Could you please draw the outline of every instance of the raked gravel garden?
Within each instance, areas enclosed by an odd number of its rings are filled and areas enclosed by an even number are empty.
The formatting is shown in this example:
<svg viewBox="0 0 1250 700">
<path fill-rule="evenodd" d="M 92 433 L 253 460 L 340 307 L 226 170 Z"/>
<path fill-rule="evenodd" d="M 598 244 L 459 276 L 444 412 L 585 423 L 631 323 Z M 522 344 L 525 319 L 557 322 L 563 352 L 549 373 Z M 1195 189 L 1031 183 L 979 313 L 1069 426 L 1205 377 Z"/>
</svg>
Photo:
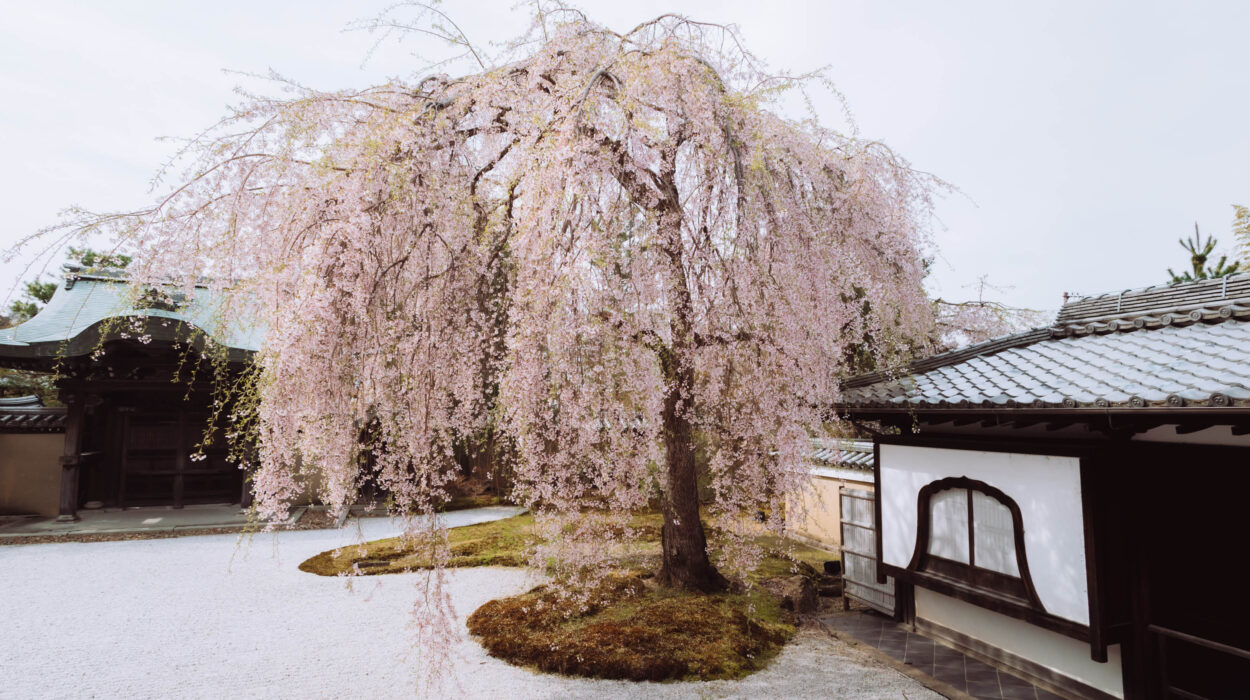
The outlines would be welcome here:
<svg viewBox="0 0 1250 700">
<path fill-rule="evenodd" d="M 131 541 L 0 546 L 0 698 L 89 697 L 165 698 L 172 697 L 236 698 L 417 697 L 429 689 L 419 685 L 418 660 L 412 655 L 408 625 L 419 573 L 357 578 L 349 588 L 343 579 L 303 573 L 297 566 L 311 555 L 336 547 L 398 534 L 399 524 L 386 518 L 367 518 L 339 530 L 289 531 L 258 535 L 242 542 L 237 534 Z M 572 678 L 530 671 L 490 657 L 464 630 L 464 619 L 486 601 L 523 592 L 540 582 L 533 573 L 521 568 L 486 567 L 448 570 L 450 592 L 462 638 L 454 649 L 454 670 L 438 694 L 478 698 L 692 697 L 849 698 L 935 698 L 939 696 L 860 650 L 835 639 L 813 624 L 806 625 L 768 667 L 743 679 L 730 681 L 649 683 Z M 468 525 L 514 515 L 519 509 L 495 506 L 446 514 L 449 526 Z"/>
</svg>

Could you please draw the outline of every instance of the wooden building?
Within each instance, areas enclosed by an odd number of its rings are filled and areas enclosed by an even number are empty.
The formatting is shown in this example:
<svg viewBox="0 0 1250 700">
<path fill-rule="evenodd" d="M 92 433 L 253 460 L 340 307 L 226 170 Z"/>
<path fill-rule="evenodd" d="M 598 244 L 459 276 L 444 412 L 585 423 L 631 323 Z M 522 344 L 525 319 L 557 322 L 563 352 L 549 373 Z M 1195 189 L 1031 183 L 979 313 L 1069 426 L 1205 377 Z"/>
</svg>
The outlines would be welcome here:
<svg viewBox="0 0 1250 700">
<path fill-rule="evenodd" d="M 229 462 L 221 435 L 206 436 L 209 416 L 214 411 L 214 369 L 201 351 L 207 342 L 219 344 L 226 374 L 240 371 L 259 346 L 260 332 L 255 328 L 223 327 L 215 318 L 215 299 L 210 290 L 197 288 L 190 298 L 176 291 L 150 290 L 138 294 L 119 272 L 88 273 L 69 267 L 65 279 L 45 308 L 25 323 L 0 331 L 0 366 L 55 374 L 64 408 L 62 444 L 58 463 L 58 518 L 75 520 L 78 509 L 89 503 L 109 507 L 239 502 L 245 498 L 241 469 Z M 29 463 L 31 473 L 44 467 Z"/>
<path fill-rule="evenodd" d="M 1098 296 L 1065 304 L 1054 325 L 924 359 L 900 373 L 860 376 L 846 383 L 841 412 L 855 423 L 892 427 L 876 438 L 879 579 L 892 576 L 898 584 L 896 614 L 920 632 L 1007 667 L 1067 696 L 1099 698 L 1250 698 L 1250 605 L 1241 589 L 1250 516 L 1250 273 L 1219 279 Z"/>
</svg>

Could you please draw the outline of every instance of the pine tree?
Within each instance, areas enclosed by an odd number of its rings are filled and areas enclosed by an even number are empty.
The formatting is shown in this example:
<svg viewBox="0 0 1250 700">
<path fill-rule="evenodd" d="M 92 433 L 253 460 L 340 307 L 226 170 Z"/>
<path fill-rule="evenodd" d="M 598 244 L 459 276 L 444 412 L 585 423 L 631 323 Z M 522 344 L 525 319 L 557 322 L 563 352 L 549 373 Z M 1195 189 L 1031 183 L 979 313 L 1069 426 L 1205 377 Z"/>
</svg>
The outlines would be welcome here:
<svg viewBox="0 0 1250 700">
<path fill-rule="evenodd" d="M 1179 239 L 1178 241 L 1183 248 L 1190 253 L 1192 270 L 1178 275 L 1169 267 L 1167 271 L 1173 284 L 1206 279 L 1214 279 L 1233 274 L 1239 270 L 1239 262 L 1228 263 L 1226 255 L 1220 256 L 1218 263 L 1214 267 L 1206 265 L 1218 242 L 1218 241 L 1209 235 L 1204 243 L 1201 239 L 1198 225 L 1195 221 L 1195 235 L 1190 239 Z"/>
</svg>

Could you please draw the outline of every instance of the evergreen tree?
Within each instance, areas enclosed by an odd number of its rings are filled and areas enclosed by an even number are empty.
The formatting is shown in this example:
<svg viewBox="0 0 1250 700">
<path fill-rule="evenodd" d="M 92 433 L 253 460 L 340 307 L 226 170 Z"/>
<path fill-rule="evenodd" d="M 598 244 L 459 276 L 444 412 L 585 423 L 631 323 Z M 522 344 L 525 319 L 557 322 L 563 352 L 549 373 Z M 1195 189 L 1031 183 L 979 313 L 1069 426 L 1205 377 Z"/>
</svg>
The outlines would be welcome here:
<svg viewBox="0 0 1250 700">
<path fill-rule="evenodd" d="M 1207 262 L 1217 245 L 1217 240 L 1209 235 L 1205 242 L 1201 240 L 1198 225 L 1195 221 L 1195 235 L 1190 239 L 1179 239 L 1180 245 L 1190 253 L 1192 270 L 1186 271 L 1179 275 L 1170 268 L 1167 270 L 1173 284 L 1206 279 L 1214 279 L 1233 274 L 1239 270 L 1238 262 L 1228 263 L 1226 255 L 1220 256 L 1218 263 L 1213 266 L 1208 266 Z"/>
<path fill-rule="evenodd" d="M 7 325 L 15 325 L 31 318 L 45 305 L 50 301 L 59 284 L 56 280 L 49 281 L 40 279 L 23 283 L 23 297 L 11 303 L 9 310 Z M 66 252 L 67 263 L 88 271 L 106 269 L 124 269 L 131 263 L 131 256 L 115 253 L 104 253 L 91 249 L 70 247 Z"/>
</svg>

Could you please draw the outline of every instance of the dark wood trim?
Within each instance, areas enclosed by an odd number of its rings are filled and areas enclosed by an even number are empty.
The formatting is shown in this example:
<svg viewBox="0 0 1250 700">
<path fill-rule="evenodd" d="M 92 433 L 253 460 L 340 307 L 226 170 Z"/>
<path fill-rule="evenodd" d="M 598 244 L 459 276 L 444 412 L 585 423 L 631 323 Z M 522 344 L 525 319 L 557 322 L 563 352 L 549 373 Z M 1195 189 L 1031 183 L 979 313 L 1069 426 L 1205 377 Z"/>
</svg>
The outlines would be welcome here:
<svg viewBox="0 0 1250 700">
<path fill-rule="evenodd" d="M 984 663 L 1002 668 L 1022 676 L 1039 687 L 1056 694 L 1087 700 L 1118 700 L 1114 696 L 1071 677 L 1057 672 L 1011 652 L 991 645 L 934 622 L 918 617 L 915 621 L 915 627 L 922 634 L 946 643 L 958 650 Z"/>
<path fill-rule="evenodd" d="M 1047 422 L 1043 430 L 1050 432 L 1054 432 L 1068 428 L 1078 424 L 1078 421 L 1073 419 L 1068 419 L 1064 420 L 1056 420 Z"/>
<path fill-rule="evenodd" d="M 1159 670 L 1158 650 L 1148 630 L 1151 617 L 1151 602 L 1149 557 L 1153 555 L 1152 544 L 1142 537 L 1134 537 L 1126 544 L 1133 549 L 1130 563 L 1132 570 L 1128 578 L 1132 623 L 1131 640 L 1124 645 L 1124 667 L 1123 680 L 1126 698 L 1140 698 L 1152 700 L 1162 697 L 1161 681 L 1163 677 Z M 1142 518 L 1149 515 L 1143 512 L 1143 492 L 1149 487 L 1140 480 L 1129 481 L 1126 486 L 1132 495 L 1128 502 L 1131 512 L 1129 519 L 1131 523 L 1140 523 Z"/>
<path fill-rule="evenodd" d="M 1108 633 L 1103 612 L 1107 607 L 1105 599 L 1106 593 L 1100 584 L 1103 566 L 1100 551 L 1106 528 L 1102 526 L 1103 508 L 1096 507 L 1102 502 L 1098 497 L 1098 489 L 1093 468 L 1093 457 L 1085 456 L 1079 460 L 1079 470 L 1088 601 L 1091 660 L 1102 663 L 1107 662 Z"/>
<path fill-rule="evenodd" d="M 1243 419 L 1250 414 L 1250 406 L 1230 406 L 1220 407 L 1202 406 L 1088 407 L 1065 408 L 1061 407 L 1038 408 L 1024 407 L 1011 408 L 1003 407 L 987 408 L 982 406 L 917 408 L 909 406 L 894 407 L 839 407 L 839 413 L 863 419 L 873 416 L 888 416 L 909 415 L 924 420 L 933 420 L 932 416 L 946 416 L 948 421 L 978 413 L 981 418 L 988 416 L 999 416 L 1004 421 L 1043 417 L 1071 417 L 1081 420 L 1096 420 L 1107 416 L 1130 417 L 1150 417 L 1154 420 L 1166 423 L 1178 423 L 1193 420 L 1205 421 Z"/>
<path fill-rule="evenodd" d="M 973 508 L 973 496 L 970 488 L 965 487 L 966 499 L 966 512 L 969 555 L 968 570 L 964 573 L 971 574 L 976 570 L 975 545 L 975 516 Z M 924 502 L 924 510 L 930 515 L 927 520 L 931 522 L 932 517 L 930 505 L 932 495 L 943 489 L 930 492 L 929 499 Z M 927 554 L 930 533 L 926 533 L 925 542 L 925 553 L 921 557 L 922 561 Z M 1019 520 L 1013 511 L 1013 531 L 1019 529 Z"/>
<path fill-rule="evenodd" d="M 180 509 L 184 508 L 185 494 L 185 472 L 187 471 L 189 462 L 188 457 L 188 423 L 186 410 L 179 410 L 177 414 L 179 439 L 175 459 L 175 466 L 173 476 L 173 509 Z"/>
<path fill-rule="evenodd" d="M 1085 440 L 1024 440 L 1008 435 L 998 435 L 983 437 L 931 435 L 927 436 L 882 436 L 874 440 L 876 444 L 978 451 L 1016 453 L 1049 456 L 1062 456 L 1078 458 L 1095 454 L 1100 447 Z M 880 465 L 879 454 L 877 464 Z"/>
<path fill-rule="evenodd" d="M 1048 431 L 1083 424 L 1090 430 L 1079 439 L 1090 442 L 1129 436 L 1165 425 L 1191 424 L 1195 430 L 1229 425 L 1235 432 L 1250 430 L 1250 406 L 1121 407 L 1051 408 L 1013 407 L 915 407 L 841 408 L 837 412 L 852 421 L 878 421 L 885 425 L 940 424 L 978 420 L 997 426 L 1049 424 Z"/>
<path fill-rule="evenodd" d="M 929 572 L 969 586 L 970 588 L 984 590 L 1032 605 L 1029 588 L 1021 577 L 1009 575 L 925 553 L 921 558 L 921 564 L 916 570 Z"/>
<path fill-rule="evenodd" d="M 1021 419 L 1013 420 L 1001 425 L 1004 427 L 1015 429 L 1022 429 L 1041 424 L 1045 422 L 1044 418 L 1037 417 L 1039 418 Z"/>
<path fill-rule="evenodd" d="M 119 468 L 117 502 L 119 507 L 124 509 L 126 505 L 126 485 L 129 468 L 129 451 L 127 441 L 130 435 L 132 410 L 119 410 L 118 414 L 120 418 L 120 431 L 116 437 Z"/>
<path fill-rule="evenodd" d="M 908 625 L 914 625 L 915 619 L 915 600 L 914 587 L 910 582 L 895 580 L 895 620 Z"/>
<path fill-rule="evenodd" d="M 877 570 L 877 583 L 882 586 L 888 581 L 883 569 L 883 553 L 881 487 L 880 452 L 880 447 L 882 436 L 877 436 L 874 440 L 873 450 L 874 454 L 874 497 L 873 501 Z M 898 598 L 896 593 L 896 607 Z"/>
<path fill-rule="evenodd" d="M 881 567 L 886 575 L 893 576 L 895 580 L 918 586 L 1012 617 L 1084 642 L 1089 642 L 1089 629 L 1085 625 L 1041 611 L 1029 605 L 1021 604 L 1019 599 L 1000 595 L 980 589 L 975 589 L 962 582 L 927 571 L 914 571 L 882 563 Z"/>
<path fill-rule="evenodd" d="M 87 397 L 81 393 L 67 393 L 63 394 L 62 399 L 67 405 L 65 434 L 63 446 L 63 453 L 60 462 L 62 466 L 58 515 L 57 522 L 72 522 L 78 520 L 77 507 L 79 480 L 79 469 L 82 458 L 81 450 L 82 446 L 83 427 Z"/>
<path fill-rule="evenodd" d="M 1161 636 L 1179 640 L 1198 646 L 1217 651 L 1223 654 L 1250 660 L 1250 649 L 1245 649 L 1202 637 L 1190 634 L 1155 624 L 1147 624 L 1147 630 L 1152 633 Z"/>
</svg>

